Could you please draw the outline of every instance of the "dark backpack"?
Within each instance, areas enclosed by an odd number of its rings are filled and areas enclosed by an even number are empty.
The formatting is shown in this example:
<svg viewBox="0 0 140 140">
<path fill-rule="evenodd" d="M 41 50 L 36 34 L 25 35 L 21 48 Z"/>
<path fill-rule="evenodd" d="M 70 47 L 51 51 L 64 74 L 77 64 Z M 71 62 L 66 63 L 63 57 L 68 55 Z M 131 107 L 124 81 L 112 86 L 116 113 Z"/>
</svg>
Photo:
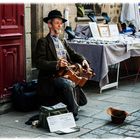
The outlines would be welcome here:
<svg viewBox="0 0 140 140">
<path fill-rule="evenodd" d="M 37 82 L 36 81 L 33 81 L 29 82 L 23 82 L 14 84 L 12 90 L 12 101 L 14 109 L 18 110 L 19 111 L 24 111 L 22 112 L 30 111 L 34 110 L 38 108 L 38 103 L 36 90 L 37 86 Z"/>
</svg>

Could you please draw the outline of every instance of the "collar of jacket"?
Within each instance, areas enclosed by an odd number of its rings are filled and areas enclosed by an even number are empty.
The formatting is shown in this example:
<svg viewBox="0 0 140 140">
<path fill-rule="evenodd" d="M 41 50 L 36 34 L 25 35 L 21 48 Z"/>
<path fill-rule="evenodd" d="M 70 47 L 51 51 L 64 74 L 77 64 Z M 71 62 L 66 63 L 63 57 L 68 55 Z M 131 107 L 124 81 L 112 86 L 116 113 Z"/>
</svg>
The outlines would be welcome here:
<svg viewBox="0 0 140 140">
<path fill-rule="evenodd" d="M 46 37 L 48 43 L 48 47 L 49 47 L 52 53 L 56 59 L 57 61 L 58 57 L 57 59 L 57 55 L 53 41 L 50 35 L 50 32 Z"/>
</svg>

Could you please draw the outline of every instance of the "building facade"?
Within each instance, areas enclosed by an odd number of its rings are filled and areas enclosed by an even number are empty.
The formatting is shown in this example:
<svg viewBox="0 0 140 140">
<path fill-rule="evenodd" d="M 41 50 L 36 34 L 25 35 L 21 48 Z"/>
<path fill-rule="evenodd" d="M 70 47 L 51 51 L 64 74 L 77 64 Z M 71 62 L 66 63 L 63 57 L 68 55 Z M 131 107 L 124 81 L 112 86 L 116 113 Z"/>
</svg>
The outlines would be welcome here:
<svg viewBox="0 0 140 140">
<path fill-rule="evenodd" d="M 53 9 L 57 9 L 61 11 L 66 19 L 68 17 L 68 22 L 63 26 L 70 25 L 74 30 L 77 24 L 89 23 L 90 19 L 86 15 L 82 17 L 78 18 L 77 13 L 77 8 L 75 4 L 71 4 L 0 4 L 0 103 L 7 103 L 10 99 L 11 94 L 10 90 L 13 84 L 17 82 L 26 81 L 30 81 L 37 78 L 37 70 L 34 64 L 34 52 L 37 41 L 40 37 L 46 36 L 48 32 L 47 24 L 42 21 L 43 17 L 47 16 L 49 11 Z M 91 11 L 96 9 L 101 12 L 107 12 L 111 18 L 112 22 L 118 22 L 119 17 L 121 9 L 121 4 L 101 4 L 97 6 L 97 4 L 87 4 L 85 7 L 86 12 Z M 64 35 L 60 36 L 63 37 Z"/>
</svg>

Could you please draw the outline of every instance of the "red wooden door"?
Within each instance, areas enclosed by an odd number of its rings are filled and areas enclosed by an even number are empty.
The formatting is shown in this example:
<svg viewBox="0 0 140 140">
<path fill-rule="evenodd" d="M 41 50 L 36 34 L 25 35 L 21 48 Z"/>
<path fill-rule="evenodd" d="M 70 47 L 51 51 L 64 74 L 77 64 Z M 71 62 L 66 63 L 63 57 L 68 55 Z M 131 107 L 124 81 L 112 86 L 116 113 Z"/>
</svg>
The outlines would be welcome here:
<svg viewBox="0 0 140 140">
<path fill-rule="evenodd" d="M 23 37 L 24 33 L 24 5 L 22 4 L 0 4 L 0 101 L 4 101 L 8 99 L 10 97 L 11 93 L 9 89 L 15 82 L 22 81 L 25 79 L 25 68 L 24 45 L 24 41 Z"/>
</svg>

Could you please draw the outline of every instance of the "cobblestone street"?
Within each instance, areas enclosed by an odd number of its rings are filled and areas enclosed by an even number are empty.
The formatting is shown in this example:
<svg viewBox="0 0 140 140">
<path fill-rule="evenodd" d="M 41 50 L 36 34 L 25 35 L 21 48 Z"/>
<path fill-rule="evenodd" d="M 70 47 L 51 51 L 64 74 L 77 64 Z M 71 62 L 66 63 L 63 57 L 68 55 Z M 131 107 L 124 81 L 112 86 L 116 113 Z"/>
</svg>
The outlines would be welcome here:
<svg viewBox="0 0 140 140">
<path fill-rule="evenodd" d="M 87 95 L 88 99 L 88 103 L 87 105 L 80 108 L 79 115 L 79 120 L 75 123 L 80 127 L 80 131 L 78 132 L 63 135 L 59 135 L 54 133 L 50 133 L 45 130 L 41 128 L 30 128 L 32 127 L 25 124 L 25 123 L 28 119 L 30 117 L 37 113 L 35 112 L 37 111 L 33 112 L 25 113 L 12 111 L 8 113 L 1 115 L 0 116 L 0 137 L 13 138 L 17 137 L 24 138 L 45 138 L 49 137 L 50 138 L 54 137 L 61 138 L 116 138 L 140 138 L 140 82 L 134 83 L 132 79 L 131 82 L 128 80 L 124 80 L 119 82 L 119 88 L 117 89 L 113 88 L 105 91 L 101 94 L 98 93 L 98 90 L 93 83 L 88 83 L 84 89 Z M 125 120 L 123 124 L 119 125 L 118 125 L 111 123 L 111 118 L 106 112 L 106 111 L 108 107 L 112 107 L 124 110 L 129 113 L 129 115 Z"/>
</svg>

